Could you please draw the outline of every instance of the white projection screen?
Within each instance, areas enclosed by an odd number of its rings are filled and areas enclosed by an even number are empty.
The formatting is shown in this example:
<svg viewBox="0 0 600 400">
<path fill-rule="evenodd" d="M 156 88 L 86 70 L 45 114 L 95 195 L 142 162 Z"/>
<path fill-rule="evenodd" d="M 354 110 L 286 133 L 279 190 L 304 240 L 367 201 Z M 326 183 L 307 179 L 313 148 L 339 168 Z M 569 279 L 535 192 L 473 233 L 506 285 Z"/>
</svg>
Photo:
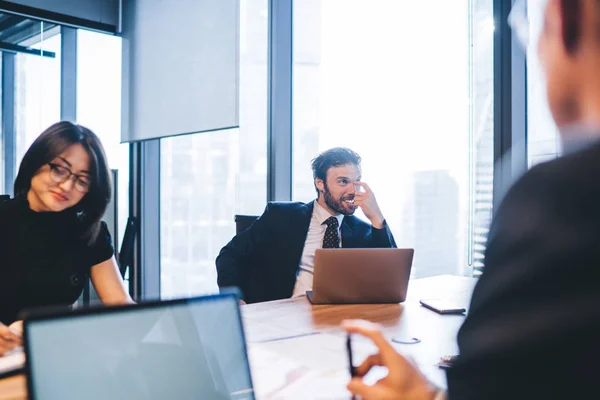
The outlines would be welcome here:
<svg viewBox="0 0 600 400">
<path fill-rule="evenodd" d="M 212 131 L 239 127 L 238 99 L 239 53 L 239 0 L 123 0 L 122 19 L 123 57 L 122 104 L 122 142 L 132 142 L 184 134 Z"/>
</svg>

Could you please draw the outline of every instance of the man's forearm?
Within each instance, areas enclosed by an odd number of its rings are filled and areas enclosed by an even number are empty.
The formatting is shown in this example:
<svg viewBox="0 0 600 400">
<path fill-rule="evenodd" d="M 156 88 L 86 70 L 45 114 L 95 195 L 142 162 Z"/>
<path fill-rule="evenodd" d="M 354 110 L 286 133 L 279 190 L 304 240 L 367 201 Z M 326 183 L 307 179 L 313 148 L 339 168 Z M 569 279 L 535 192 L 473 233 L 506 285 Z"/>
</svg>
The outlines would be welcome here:
<svg viewBox="0 0 600 400">
<path fill-rule="evenodd" d="M 382 229 L 375 228 L 377 227 L 372 226 L 371 237 L 372 245 L 373 247 L 390 248 L 397 248 L 396 244 L 392 234 L 386 221 L 384 219 Z"/>
<path fill-rule="evenodd" d="M 216 260 L 217 278 L 217 283 L 220 288 L 234 286 L 240 287 L 241 281 L 239 268 L 239 263 L 234 254 L 231 254 L 233 250 L 226 247 L 221 250 L 221 251 Z"/>
<path fill-rule="evenodd" d="M 378 215 L 372 217 L 370 220 L 372 227 L 376 229 L 383 229 L 385 225 L 385 219 L 382 214 L 378 214 Z"/>
</svg>

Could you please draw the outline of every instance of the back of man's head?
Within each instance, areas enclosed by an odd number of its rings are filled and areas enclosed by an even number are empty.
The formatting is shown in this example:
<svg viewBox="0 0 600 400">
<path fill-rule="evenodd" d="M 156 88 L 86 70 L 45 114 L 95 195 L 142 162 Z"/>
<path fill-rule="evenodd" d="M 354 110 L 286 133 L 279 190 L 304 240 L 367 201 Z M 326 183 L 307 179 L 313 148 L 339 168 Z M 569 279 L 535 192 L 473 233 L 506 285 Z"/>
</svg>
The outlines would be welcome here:
<svg viewBox="0 0 600 400">
<path fill-rule="evenodd" d="M 548 0 L 543 25 L 538 44 L 538 54 L 546 76 L 548 101 L 556 123 L 561 127 L 576 124 L 593 125 L 600 129 L 600 0 Z"/>
</svg>

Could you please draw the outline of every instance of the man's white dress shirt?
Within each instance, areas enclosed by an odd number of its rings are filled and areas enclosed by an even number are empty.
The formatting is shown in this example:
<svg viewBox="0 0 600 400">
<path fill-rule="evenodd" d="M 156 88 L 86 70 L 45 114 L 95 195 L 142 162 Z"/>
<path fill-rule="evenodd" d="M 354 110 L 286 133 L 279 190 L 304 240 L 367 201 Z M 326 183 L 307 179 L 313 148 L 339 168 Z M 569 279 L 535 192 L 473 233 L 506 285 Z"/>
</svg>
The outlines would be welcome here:
<svg viewBox="0 0 600 400">
<path fill-rule="evenodd" d="M 300 267 L 292 297 L 296 297 L 304 295 L 307 290 L 312 290 L 315 250 L 322 247 L 323 240 L 327 226 L 324 222 L 332 215 L 315 200 L 314 202 L 313 211 L 300 263 Z M 340 239 L 340 247 L 342 246 L 341 235 L 341 228 L 344 215 L 338 214 L 334 216 L 338 219 L 338 236 Z"/>
</svg>

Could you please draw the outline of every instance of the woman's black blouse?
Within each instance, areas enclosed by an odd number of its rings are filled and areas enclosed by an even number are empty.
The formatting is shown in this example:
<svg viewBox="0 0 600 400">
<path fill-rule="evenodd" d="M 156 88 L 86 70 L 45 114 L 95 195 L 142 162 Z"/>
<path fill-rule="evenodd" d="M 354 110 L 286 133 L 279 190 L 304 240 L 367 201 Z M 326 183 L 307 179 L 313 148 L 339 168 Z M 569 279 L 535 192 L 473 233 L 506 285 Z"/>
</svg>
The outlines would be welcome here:
<svg viewBox="0 0 600 400">
<path fill-rule="evenodd" d="M 60 212 L 35 212 L 30 209 L 26 200 L 18 198 L 0 203 L 0 322 L 7 325 L 17 320 L 21 311 L 37 307 L 72 305 L 82 293 L 84 283 L 89 275 L 91 267 L 111 258 L 114 253 L 111 238 L 105 223 L 102 223 L 101 231 L 96 241 L 90 246 L 82 237 L 84 229 L 76 213 L 71 210 Z"/>
</svg>

